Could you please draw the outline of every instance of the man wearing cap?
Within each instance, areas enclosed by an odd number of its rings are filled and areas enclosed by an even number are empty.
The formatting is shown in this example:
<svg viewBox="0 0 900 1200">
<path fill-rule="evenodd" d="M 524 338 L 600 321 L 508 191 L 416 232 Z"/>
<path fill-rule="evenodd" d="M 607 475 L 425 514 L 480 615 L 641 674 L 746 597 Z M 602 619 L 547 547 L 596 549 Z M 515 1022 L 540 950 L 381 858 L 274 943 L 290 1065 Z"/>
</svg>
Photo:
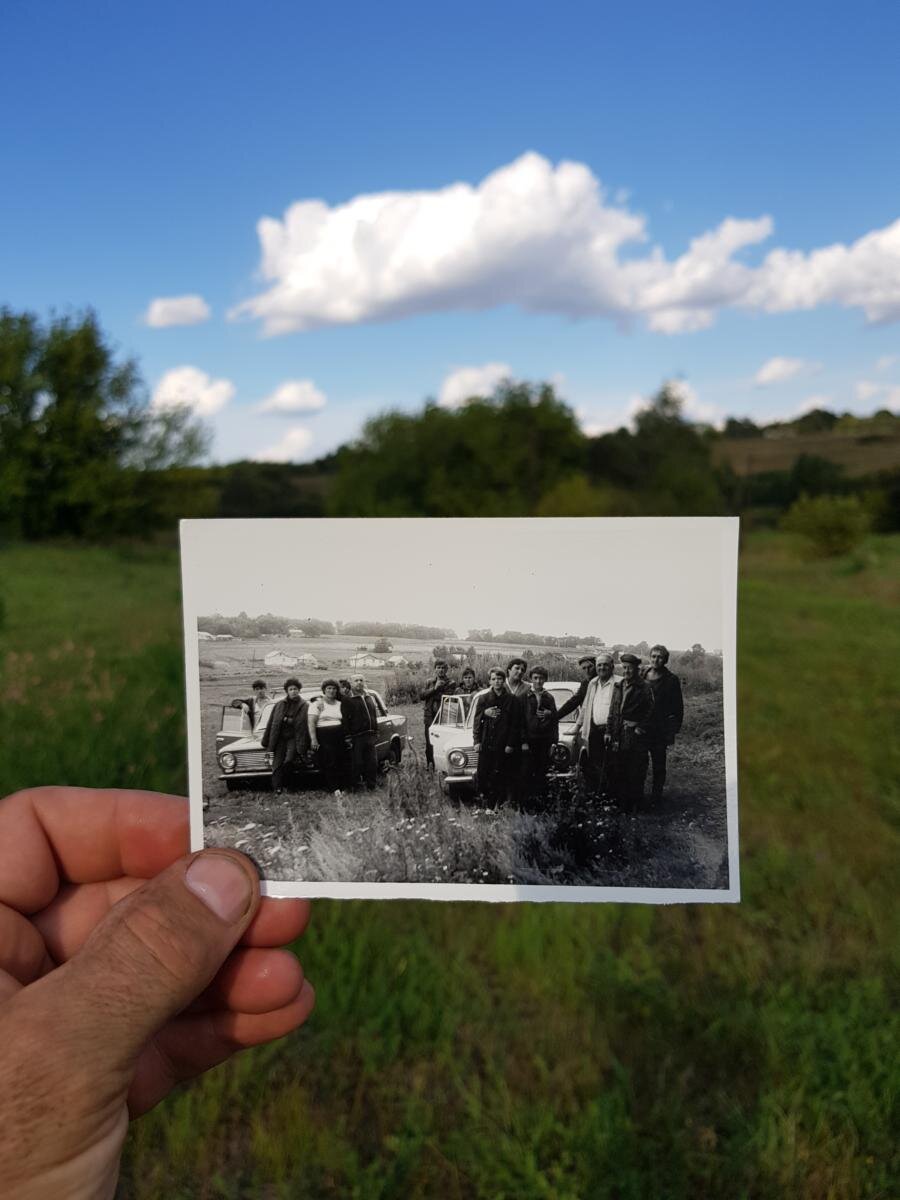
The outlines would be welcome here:
<svg viewBox="0 0 900 1200">
<path fill-rule="evenodd" d="M 586 682 L 584 697 L 576 730 L 582 745 L 588 749 L 585 776 L 588 785 L 600 795 L 609 790 L 609 747 L 608 724 L 611 705 L 617 682 L 614 676 L 614 659 L 610 652 L 600 652 L 594 661 L 595 675 Z"/>
<path fill-rule="evenodd" d="M 673 744 L 683 722 L 684 711 L 682 690 L 679 678 L 668 669 L 669 650 L 664 646 L 658 643 L 650 650 L 650 664 L 641 674 L 654 693 L 654 709 L 649 738 L 649 751 L 652 770 L 652 798 L 657 801 L 661 799 L 665 785 L 667 750 Z"/>
<path fill-rule="evenodd" d="M 616 791 L 619 802 L 634 811 L 642 804 L 648 764 L 649 733 L 652 724 L 654 703 L 652 688 L 640 677 L 640 659 L 632 654 L 622 654 L 620 660 L 623 667 L 623 677 L 614 690 L 609 713 L 607 732 L 616 755 Z"/>
<path fill-rule="evenodd" d="M 582 675 L 582 682 L 576 693 L 564 704 L 558 710 L 557 717 L 561 721 L 570 713 L 574 712 L 584 703 L 588 686 L 596 675 L 594 656 L 586 655 L 578 659 L 578 665 L 581 669 Z"/>
<path fill-rule="evenodd" d="M 308 703 L 301 698 L 301 682 L 291 676 L 284 683 L 285 699 L 279 701 L 274 708 L 261 740 L 262 747 L 273 754 L 273 787 L 276 793 L 283 792 L 286 773 L 292 765 L 302 761 L 310 746 L 308 723 Z"/>
</svg>

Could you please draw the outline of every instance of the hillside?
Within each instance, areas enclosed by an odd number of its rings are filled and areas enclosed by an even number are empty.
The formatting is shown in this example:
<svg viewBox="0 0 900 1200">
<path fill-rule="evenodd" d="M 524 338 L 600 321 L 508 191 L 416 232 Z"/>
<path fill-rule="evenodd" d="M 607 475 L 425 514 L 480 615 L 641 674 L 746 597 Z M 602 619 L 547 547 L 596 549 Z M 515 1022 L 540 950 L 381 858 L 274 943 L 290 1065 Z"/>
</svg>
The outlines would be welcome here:
<svg viewBox="0 0 900 1200">
<path fill-rule="evenodd" d="M 778 434 L 749 438 L 718 437 L 713 443 L 713 460 L 718 465 L 728 464 L 737 475 L 746 476 L 772 471 L 788 471 L 801 455 L 816 456 L 842 466 L 849 477 L 861 476 L 900 467 L 900 433 L 888 434 L 821 432 L 811 433 L 783 432 Z"/>
</svg>

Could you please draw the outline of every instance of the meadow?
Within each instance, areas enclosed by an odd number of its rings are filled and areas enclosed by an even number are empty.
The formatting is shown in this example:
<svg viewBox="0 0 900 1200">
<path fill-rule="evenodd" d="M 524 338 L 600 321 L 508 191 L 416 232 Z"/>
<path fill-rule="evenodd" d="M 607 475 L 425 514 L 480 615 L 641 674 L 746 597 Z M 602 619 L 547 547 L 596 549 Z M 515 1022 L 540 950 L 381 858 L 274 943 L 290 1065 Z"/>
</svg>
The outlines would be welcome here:
<svg viewBox="0 0 900 1200">
<path fill-rule="evenodd" d="M 742 904 L 674 907 L 318 902 L 300 954 L 319 997 L 310 1025 L 285 1042 L 252 1052 L 179 1093 L 132 1129 L 123 1166 L 122 1197 L 219 1200 L 333 1197 L 589 1200 L 886 1200 L 900 1192 L 897 1140 L 898 1034 L 898 705 L 900 538 L 874 537 L 852 558 L 812 563 L 798 558 L 784 534 L 756 534 L 742 549 L 739 644 Z M 0 684 L 6 703 L 0 790 L 47 782 L 184 789 L 185 749 L 177 564 L 166 549 L 33 546 L 0 551 L 0 591 L 7 616 L 0 632 Z"/>
</svg>

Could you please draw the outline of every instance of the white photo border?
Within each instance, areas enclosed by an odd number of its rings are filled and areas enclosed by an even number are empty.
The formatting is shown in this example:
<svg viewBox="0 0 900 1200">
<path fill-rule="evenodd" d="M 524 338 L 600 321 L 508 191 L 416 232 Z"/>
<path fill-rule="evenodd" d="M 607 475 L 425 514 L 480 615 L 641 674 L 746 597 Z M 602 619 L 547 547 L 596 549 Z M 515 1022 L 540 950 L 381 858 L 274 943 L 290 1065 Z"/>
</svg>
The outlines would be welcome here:
<svg viewBox="0 0 900 1200">
<path fill-rule="evenodd" d="M 363 539 L 375 537 L 375 526 L 396 526 L 380 535 L 390 540 L 391 531 L 400 535 L 410 522 L 429 522 L 438 527 L 453 522 L 470 526 L 502 523 L 523 527 L 538 521 L 582 530 L 590 524 L 609 529 L 624 526 L 638 534 L 642 527 L 664 525 L 675 539 L 680 529 L 701 525 L 719 529 L 721 571 L 723 691 L 728 887 L 720 889 L 579 886 L 569 885 L 374 883 L 261 880 L 260 893 L 267 897 L 504 902 L 629 903 L 659 905 L 689 903 L 736 903 L 740 902 L 738 799 L 737 694 L 737 598 L 739 517 L 574 517 L 570 518 L 293 518 L 181 520 L 180 531 L 187 715 L 190 840 L 191 851 L 204 849 L 201 707 L 197 621 L 201 614 L 196 593 L 205 534 L 210 525 L 229 526 L 237 545 L 243 537 L 251 537 L 261 524 L 284 527 L 327 524 L 356 527 Z"/>
</svg>

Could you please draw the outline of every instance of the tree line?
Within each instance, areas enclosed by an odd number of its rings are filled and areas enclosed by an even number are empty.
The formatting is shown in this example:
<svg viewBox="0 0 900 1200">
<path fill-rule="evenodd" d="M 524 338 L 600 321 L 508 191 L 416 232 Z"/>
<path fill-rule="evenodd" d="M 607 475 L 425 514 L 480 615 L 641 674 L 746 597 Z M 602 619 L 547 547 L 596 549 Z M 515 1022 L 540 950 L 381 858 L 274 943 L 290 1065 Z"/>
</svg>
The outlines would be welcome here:
<svg viewBox="0 0 900 1200">
<path fill-rule="evenodd" d="M 823 457 L 803 456 L 788 470 L 741 478 L 712 455 L 720 433 L 686 419 L 677 389 L 666 386 L 637 414 L 632 426 L 594 437 L 584 435 L 575 414 L 549 384 L 507 383 L 453 411 L 428 401 L 419 412 L 384 412 L 368 420 L 355 440 L 319 461 L 303 465 L 247 462 L 202 467 L 210 432 L 184 409 L 153 410 L 135 361 L 118 357 L 93 313 L 48 320 L 0 309 L 0 535 L 37 539 L 64 536 L 92 539 L 172 533 L 181 517 L 328 516 L 451 516 L 706 515 L 740 513 L 770 523 L 802 497 L 835 496 L 883 529 L 900 528 L 900 469 L 852 479 Z M 844 418 L 816 411 L 793 422 L 799 432 L 838 428 Z M 725 428 L 731 437 L 762 437 L 763 427 L 732 419 Z M 346 631 L 366 636 L 411 636 L 365 622 Z M 878 437 L 884 436 L 890 414 L 878 414 Z M 454 632 L 440 629 L 423 635 L 443 639 Z"/>
</svg>

